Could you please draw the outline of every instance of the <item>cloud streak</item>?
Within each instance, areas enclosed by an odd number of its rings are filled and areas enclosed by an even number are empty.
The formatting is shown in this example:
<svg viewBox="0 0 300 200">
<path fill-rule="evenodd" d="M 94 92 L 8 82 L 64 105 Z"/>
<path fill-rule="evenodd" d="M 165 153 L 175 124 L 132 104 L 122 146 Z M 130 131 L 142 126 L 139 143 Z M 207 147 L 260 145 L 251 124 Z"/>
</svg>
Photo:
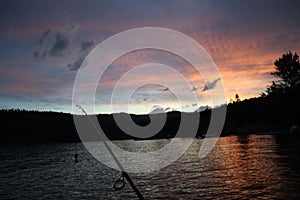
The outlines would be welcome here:
<svg viewBox="0 0 300 200">
<path fill-rule="evenodd" d="M 70 64 L 67 64 L 67 68 L 68 68 L 73 71 L 77 71 L 80 67 L 86 56 L 88 55 L 95 43 L 95 41 L 83 41 L 81 42 L 80 55 L 79 54 L 78 59 L 74 62 Z"/>
<path fill-rule="evenodd" d="M 218 78 L 211 82 L 207 82 L 202 91 L 205 91 L 210 90 L 214 88 L 215 88 L 215 87 L 217 83 L 217 82 L 221 80 L 220 76 L 219 78 Z"/>
</svg>

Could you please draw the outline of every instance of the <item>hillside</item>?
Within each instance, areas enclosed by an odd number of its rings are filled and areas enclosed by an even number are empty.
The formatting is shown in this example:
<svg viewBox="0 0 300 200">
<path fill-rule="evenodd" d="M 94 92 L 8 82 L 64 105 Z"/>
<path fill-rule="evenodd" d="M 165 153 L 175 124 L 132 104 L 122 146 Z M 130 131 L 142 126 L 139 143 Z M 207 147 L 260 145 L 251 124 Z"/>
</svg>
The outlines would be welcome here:
<svg viewBox="0 0 300 200">
<path fill-rule="evenodd" d="M 270 96 L 250 99 L 239 102 L 232 103 L 227 105 L 227 114 L 225 124 L 223 129 L 222 136 L 234 134 L 243 134 L 259 132 L 285 130 L 289 130 L 292 125 L 300 124 L 300 108 L 299 104 L 300 100 L 300 96 L 296 93 L 283 94 L 275 96 Z M 0 110 L 1 130 L 0 138 L 1 143 L 30 143 L 53 142 L 76 142 L 80 140 L 75 127 L 72 114 L 63 113 L 16 110 Z M 167 115 L 167 120 L 162 130 L 154 136 L 148 139 L 170 138 L 174 137 L 180 124 L 181 114 L 191 118 L 195 113 L 168 112 Z M 98 115 L 97 117 L 102 128 L 108 138 L 113 140 L 120 139 L 137 139 L 125 133 L 119 129 L 114 120 L 112 115 Z M 200 119 L 197 136 L 205 135 L 210 121 L 211 110 L 207 110 L 200 112 Z M 130 115 L 137 124 L 142 126 L 147 125 L 150 121 L 149 115 Z M 126 117 L 130 114 L 117 114 Z M 153 114 L 158 118 L 162 114 Z M 87 116 L 79 116 L 85 118 Z"/>
</svg>

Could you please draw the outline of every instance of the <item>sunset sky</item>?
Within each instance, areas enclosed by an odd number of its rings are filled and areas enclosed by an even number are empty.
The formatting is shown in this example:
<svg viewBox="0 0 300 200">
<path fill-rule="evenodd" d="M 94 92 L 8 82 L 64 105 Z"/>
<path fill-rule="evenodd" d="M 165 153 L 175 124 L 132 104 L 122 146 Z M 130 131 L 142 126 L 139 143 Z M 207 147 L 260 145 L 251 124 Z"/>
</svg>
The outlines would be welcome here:
<svg viewBox="0 0 300 200">
<path fill-rule="evenodd" d="M 147 113 L 155 109 L 192 111 L 201 106 L 210 105 L 209 97 L 209 90 L 222 81 L 224 85 L 227 103 L 237 92 L 242 99 L 260 96 L 272 79 L 269 74 L 273 69 L 273 64 L 276 59 L 289 50 L 300 53 L 300 1 L 282 0 L 206 0 L 191 1 L 185 0 L 169 0 L 159 1 L 133 0 L 129 1 L 121 0 L 100 1 L 80 0 L 68 1 L 64 0 L 54 1 L 27 1 L 0 0 L 0 109 L 15 108 L 34 110 L 47 110 L 63 112 L 72 112 L 72 93 L 74 81 L 79 67 L 86 55 L 99 43 L 112 36 L 125 30 L 142 27 L 160 27 L 172 29 L 184 33 L 197 41 L 210 55 L 216 64 L 220 72 L 220 77 L 216 77 L 215 82 L 205 83 L 200 76 L 189 63 L 170 53 L 156 50 L 143 50 L 130 53 L 117 59 L 108 69 L 99 84 L 96 96 L 96 103 L 97 111 L 101 113 L 107 113 L 111 112 L 108 107 L 114 86 L 120 77 L 130 69 L 138 65 L 152 62 L 161 63 L 171 66 L 187 78 L 193 87 L 182 91 L 183 94 L 195 93 L 200 99 L 198 103 L 186 100 L 183 105 L 177 106 L 175 95 L 161 85 L 150 84 L 139 88 L 130 100 L 131 107 L 130 112 L 137 113 Z M 116 112 L 126 112 L 123 107 L 127 100 L 123 98 L 117 106 Z M 125 91 L 134 82 L 135 78 L 123 85 Z M 176 82 L 170 77 L 171 85 L 176 86 Z M 207 90 L 207 84 L 212 87 Z"/>
</svg>

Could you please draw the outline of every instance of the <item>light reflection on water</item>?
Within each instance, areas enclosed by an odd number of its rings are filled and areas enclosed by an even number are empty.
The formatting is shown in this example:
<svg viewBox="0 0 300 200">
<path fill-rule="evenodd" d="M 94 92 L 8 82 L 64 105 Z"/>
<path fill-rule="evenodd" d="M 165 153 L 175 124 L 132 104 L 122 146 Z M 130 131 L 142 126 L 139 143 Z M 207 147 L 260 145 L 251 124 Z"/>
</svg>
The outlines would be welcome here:
<svg viewBox="0 0 300 200">
<path fill-rule="evenodd" d="M 220 138 L 212 152 L 206 157 L 200 160 L 198 156 L 202 140 L 195 140 L 189 151 L 176 162 L 165 168 L 151 173 L 130 174 L 139 189 L 146 199 L 254 199 L 295 199 L 300 198 L 298 190 L 300 186 L 300 157 L 299 138 L 279 136 L 259 135 L 246 135 L 244 136 L 233 136 Z M 136 198 L 128 184 L 123 190 L 115 191 L 112 187 L 115 180 L 119 177 L 120 173 L 103 165 L 96 160 L 86 151 L 82 145 L 78 145 L 79 153 L 79 163 L 75 165 L 73 156 L 76 144 L 41 144 L 37 145 L 0 146 L 0 199 L 131 199 Z M 169 142 L 169 140 L 155 140 L 151 141 L 121 141 L 115 142 L 121 147 L 125 145 L 127 150 L 133 151 L 137 149 L 142 152 L 154 150 Z"/>
</svg>

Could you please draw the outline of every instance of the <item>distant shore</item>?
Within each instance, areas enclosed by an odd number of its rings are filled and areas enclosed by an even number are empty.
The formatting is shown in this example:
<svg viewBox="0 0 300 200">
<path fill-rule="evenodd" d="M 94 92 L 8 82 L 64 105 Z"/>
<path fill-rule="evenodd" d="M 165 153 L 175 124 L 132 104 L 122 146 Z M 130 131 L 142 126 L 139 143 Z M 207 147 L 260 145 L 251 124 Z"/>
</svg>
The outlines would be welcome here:
<svg viewBox="0 0 300 200">
<path fill-rule="evenodd" d="M 300 97 L 296 94 L 284 94 L 278 96 L 254 98 L 238 102 L 231 103 L 227 105 L 221 105 L 226 106 L 227 110 L 225 123 L 222 131 L 221 136 L 251 134 L 251 133 L 262 134 L 287 133 L 291 127 L 300 124 L 300 105 L 299 107 Z M 33 143 L 56 142 L 79 142 L 80 140 L 75 127 L 72 115 L 67 113 L 47 112 L 30 111 L 22 110 L 0 110 L 1 129 L 0 138 L 1 143 Z M 139 139 L 125 133 L 119 128 L 114 120 L 112 115 L 100 115 L 96 115 L 100 125 L 107 137 L 111 140 Z M 180 123 L 181 115 L 191 116 L 199 113 L 191 113 L 169 112 L 164 127 L 155 135 L 147 139 L 173 138 L 176 134 Z M 211 108 L 200 112 L 200 120 L 196 136 L 198 138 L 204 137 L 207 133 L 211 115 Z M 143 126 L 147 125 L 150 121 L 149 115 L 132 115 L 123 113 L 117 115 L 130 116 L 136 124 Z M 196 137 L 191 133 L 187 133 L 187 137 Z M 158 117 L 162 114 L 154 114 Z M 222 107 L 216 107 L 215 109 L 219 109 Z"/>
</svg>

